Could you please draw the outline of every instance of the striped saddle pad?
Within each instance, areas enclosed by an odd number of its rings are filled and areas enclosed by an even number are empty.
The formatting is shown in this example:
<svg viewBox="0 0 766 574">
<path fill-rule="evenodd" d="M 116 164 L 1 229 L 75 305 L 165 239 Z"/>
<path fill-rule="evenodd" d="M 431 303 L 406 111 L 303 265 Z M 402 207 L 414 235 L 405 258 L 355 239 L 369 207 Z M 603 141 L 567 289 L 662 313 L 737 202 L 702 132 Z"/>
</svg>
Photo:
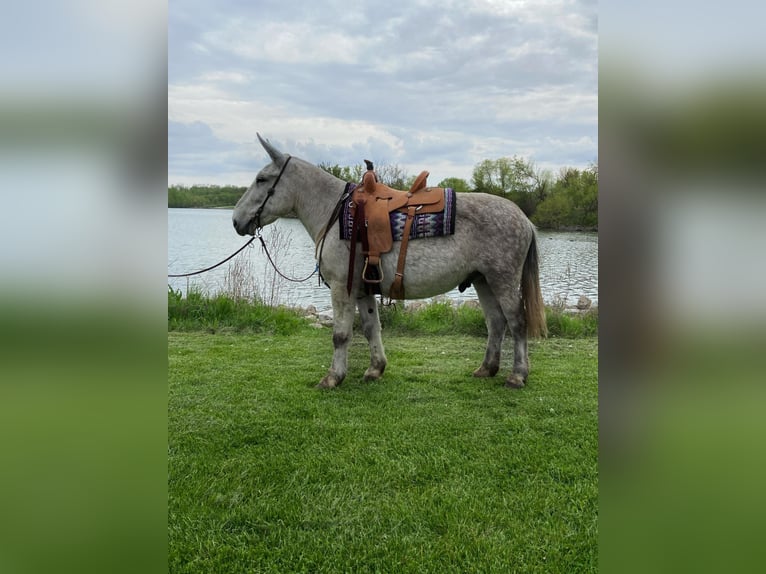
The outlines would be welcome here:
<svg viewBox="0 0 766 574">
<path fill-rule="evenodd" d="M 455 233 L 455 218 L 456 194 L 452 188 L 444 188 L 445 200 L 445 209 L 441 212 L 415 215 L 410 231 L 409 239 L 414 239 L 450 235 Z M 352 235 L 353 223 L 351 204 L 351 197 L 343 203 L 340 218 L 340 238 L 344 240 L 350 240 Z M 401 241 L 406 220 L 406 213 L 396 211 L 389 213 L 392 233 L 394 241 Z M 349 192 L 353 191 L 352 187 Z"/>
</svg>

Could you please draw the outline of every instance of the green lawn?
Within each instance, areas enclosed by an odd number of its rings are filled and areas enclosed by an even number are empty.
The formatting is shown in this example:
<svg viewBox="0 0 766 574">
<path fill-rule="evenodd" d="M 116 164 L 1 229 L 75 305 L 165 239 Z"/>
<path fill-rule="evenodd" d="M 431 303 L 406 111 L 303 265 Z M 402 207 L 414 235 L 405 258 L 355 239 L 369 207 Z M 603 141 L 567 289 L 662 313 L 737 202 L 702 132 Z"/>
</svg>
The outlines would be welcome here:
<svg viewBox="0 0 766 574">
<path fill-rule="evenodd" d="M 352 572 L 436 572 L 596 572 L 598 477 L 597 454 L 597 338 L 533 340 L 530 344 L 531 375 L 523 391 L 502 387 L 513 358 L 508 345 L 501 374 L 493 379 L 472 379 L 471 372 L 483 359 L 484 338 L 464 335 L 411 336 L 383 332 L 390 365 L 380 382 L 361 382 L 369 357 L 364 339 L 356 334 L 351 349 L 348 377 L 337 390 L 314 390 L 331 359 L 331 330 L 303 328 L 291 335 L 169 332 L 169 568 L 171 572 Z"/>
</svg>

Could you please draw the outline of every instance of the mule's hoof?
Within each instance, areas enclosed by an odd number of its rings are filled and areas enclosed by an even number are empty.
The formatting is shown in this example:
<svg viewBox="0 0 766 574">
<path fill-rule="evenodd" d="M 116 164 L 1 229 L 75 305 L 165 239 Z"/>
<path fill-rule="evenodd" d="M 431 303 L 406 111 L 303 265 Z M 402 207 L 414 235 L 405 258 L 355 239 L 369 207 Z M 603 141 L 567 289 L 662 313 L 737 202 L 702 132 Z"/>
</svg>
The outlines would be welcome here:
<svg viewBox="0 0 766 574">
<path fill-rule="evenodd" d="M 369 368 L 364 372 L 363 380 L 366 382 L 378 380 L 382 374 L 380 370 L 376 369 Z"/>
<path fill-rule="evenodd" d="M 505 387 L 519 389 L 525 387 L 525 382 L 524 378 L 520 375 L 516 374 L 512 374 L 506 379 Z"/>
<path fill-rule="evenodd" d="M 314 387 L 320 389 L 331 389 L 336 387 L 341 382 L 334 377 L 327 375 Z"/>
<path fill-rule="evenodd" d="M 477 369 L 473 372 L 473 376 L 477 378 L 484 378 L 493 377 L 497 373 L 497 369 L 490 369 L 482 365 Z"/>
</svg>

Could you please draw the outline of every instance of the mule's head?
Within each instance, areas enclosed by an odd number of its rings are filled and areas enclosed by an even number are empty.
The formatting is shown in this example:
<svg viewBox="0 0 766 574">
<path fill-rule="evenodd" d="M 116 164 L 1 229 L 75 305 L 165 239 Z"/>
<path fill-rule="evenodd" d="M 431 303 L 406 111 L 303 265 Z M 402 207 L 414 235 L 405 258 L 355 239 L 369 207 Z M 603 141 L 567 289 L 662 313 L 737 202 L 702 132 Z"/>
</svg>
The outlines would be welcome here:
<svg viewBox="0 0 766 574">
<path fill-rule="evenodd" d="M 286 165 L 289 160 L 289 156 L 282 153 L 258 134 L 257 136 L 261 144 L 267 152 L 272 161 L 257 174 L 255 180 L 239 200 L 234 209 L 232 218 L 234 227 L 239 235 L 253 235 L 258 229 L 276 221 L 280 217 L 285 216 L 292 210 L 293 204 L 292 194 L 289 190 L 288 177 L 285 172 L 290 170 Z"/>
</svg>

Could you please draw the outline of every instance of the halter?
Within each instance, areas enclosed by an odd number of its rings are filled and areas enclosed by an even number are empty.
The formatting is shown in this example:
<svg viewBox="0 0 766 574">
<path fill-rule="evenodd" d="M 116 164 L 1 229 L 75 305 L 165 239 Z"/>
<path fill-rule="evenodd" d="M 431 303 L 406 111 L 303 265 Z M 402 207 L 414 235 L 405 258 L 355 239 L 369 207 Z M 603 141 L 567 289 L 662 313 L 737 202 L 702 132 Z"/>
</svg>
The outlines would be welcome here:
<svg viewBox="0 0 766 574">
<path fill-rule="evenodd" d="M 281 178 L 292 156 L 288 155 L 279 173 L 272 186 L 268 189 L 267 194 L 263 201 L 257 210 L 252 220 L 250 221 L 255 221 L 256 226 L 255 235 L 259 237 L 261 236 L 261 231 L 263 228 L 260 224 L 260 217 L 267 201 L 275 193 L 275 189 Z"/>
</svg>

